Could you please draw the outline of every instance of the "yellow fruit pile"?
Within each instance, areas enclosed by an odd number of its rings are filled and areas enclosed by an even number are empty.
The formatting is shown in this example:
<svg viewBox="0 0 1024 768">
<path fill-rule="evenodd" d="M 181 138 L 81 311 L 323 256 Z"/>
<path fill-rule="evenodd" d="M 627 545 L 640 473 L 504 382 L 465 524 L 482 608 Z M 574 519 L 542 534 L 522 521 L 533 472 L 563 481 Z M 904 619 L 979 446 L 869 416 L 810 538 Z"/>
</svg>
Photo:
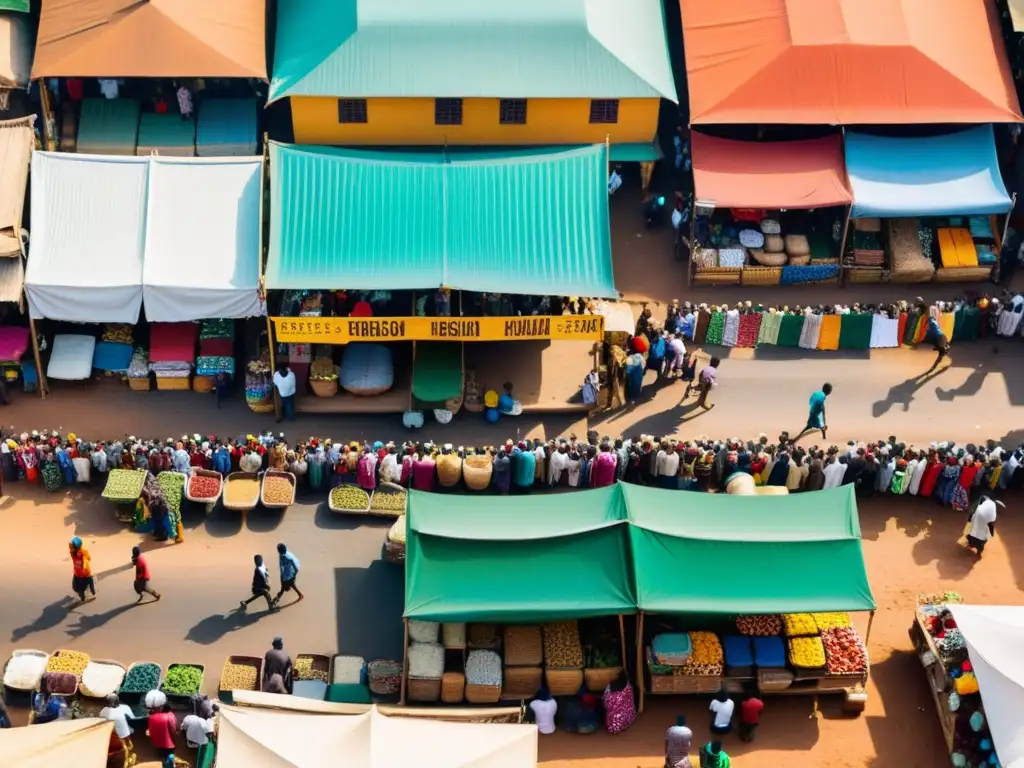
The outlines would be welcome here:
<svg viewBox="0 0 1024 768">
<path fill-rule="evenodd" d="M 789 640 L 790 661 L 794 666 L 804 668 L 820 668 L 825 666 L 826 660 L 824 647 L 821 637 L 796 637 Z"/>
<path fill-rule="evenodd" d="M 818 631 L 821 632 L 831 629 L 849 627 L 851 626 L 849 615 L 844 612 L 830 612 L 828 613 L 816 613 L 811 615 L 814 620 Z"/>
<path fill-rule="evenodd" d="M 783 614 L 782 619 L 786 637 L 795 637 L 809 635 L 816 635 L 818 632 L 818 626 L 813 616 L 807 613 L 799 613 L 795 614 Z"/>
<path fill-rule="evenodd" d="M 711 632 L 701 631 L 689 632 L 692 645 L 692 653 L 681 669 L 683 675 L 722 675 L 724 655 L 718 635 Z"/>
<path fill-rule="evenodd" d="M 69 673 L 80 677 L 91 660 L 87 654 L 75 651 L 65 650 L 58 650 L 50 657 L 45 670 L 47 672 Z"/>
</svg>

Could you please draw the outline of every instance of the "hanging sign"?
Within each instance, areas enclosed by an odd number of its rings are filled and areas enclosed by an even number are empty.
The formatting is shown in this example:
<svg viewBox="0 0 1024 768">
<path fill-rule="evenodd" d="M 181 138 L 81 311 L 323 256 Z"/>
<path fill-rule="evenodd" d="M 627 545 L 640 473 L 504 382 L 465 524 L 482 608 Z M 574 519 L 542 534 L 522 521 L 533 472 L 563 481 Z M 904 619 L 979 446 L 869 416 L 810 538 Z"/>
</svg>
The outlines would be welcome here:
<svg viewBox="0 0 1024 768">
<path fill-rule="evenodd" d="M 602 341 L 604 336 L 604 317 L 600 315 L 563 315 L 559 316 L 490 317 L 468 318 L 408 317 L 353 318 L 272 317 L 277 342 L 301 344 L 345 344 L 353 342 L 434 341 L 462 341 L 466 342 L 489 341 L 550 340 Z"/>
</svg>

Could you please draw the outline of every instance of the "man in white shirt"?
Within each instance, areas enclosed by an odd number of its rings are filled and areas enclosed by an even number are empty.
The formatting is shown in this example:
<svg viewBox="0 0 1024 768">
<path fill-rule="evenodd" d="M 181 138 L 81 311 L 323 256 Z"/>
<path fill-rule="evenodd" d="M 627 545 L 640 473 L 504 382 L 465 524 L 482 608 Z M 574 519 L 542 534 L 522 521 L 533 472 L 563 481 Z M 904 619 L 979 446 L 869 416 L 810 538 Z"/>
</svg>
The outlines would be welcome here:
<svg viewBox="0 0 1024 768">
<path fill-rule="evenodd" d="M 659 486 L 668 489 L 678 489 L 678 474 L 680 458 L 672 442 L 663 443 L 656 457 L 656 473 Z"/>
<path fill-rule="evenodd" d="M 729 733 L 732 727 L 731 720 L 733 715 L 735 704 L 725 692 L 719 692 L 711 703 L 709 708 L 713 715 L 713 720 L 711 728 L 712 733 L 719 735 Z"/>
<path fill-rule="evenodd" d="M 847 469 L 847 464 L 842 462 L 834 454 L 829 456 L 829 463 L 825 466 L 824 471 L 825 479 L 823 489 L 837 488 L 841 485 Z"/>
<path fill-rule="evenodd" d="M 197 714 L 193 713 L 184 718 L 180 726 L 180 732 L 184 734 L 188 746 L 193 749 L 197 749 L 202 746 L 208 743 L 210 734 L 214 732 L 214 726 L 213 719 L 206 719 L 202 718 Z"/>
<path fill-rule="evenodd" d="M 279 423 L 283 418 L 293 421 L 295 416 L 294 399 L 296 391 L 296 380 L 295 375 L 289 368 L 288 364 L 282 361 L 278 363 L 277 370 L 272 378 L 281 406 L 276 418 Z"/>
<path fill-rule="evenodd" d="M 540 734 L 547 735 L 553 734 L 556 730 L 555 723 L 555 716 L 557 712 L 557 703 L 546 689 L 541 689 L 535 698 L 530 702 L 529 707 L 533 715 Z"/>
<path fill-rule="evenodd" d="M 681 376 L 685 365 L 686 350 L 682 334 L 677 332 L 673 335 L 668 344 L 668 352 L 667 357 L 668 361 L 667 372 L 669 376 Z"/>
<path fill-rule="evenodd" d="M 969 528 L 966 532 L 967 546 L 975 550 L 980 559 L 986 544 L 994 535 L 994 525 L 996 521 L 997 513 L 996 504 L 1003 506 L 1002 502 L 996 502 L 986 496 L 982 496 L 979 505 L 969 520 Z"/>
<path fill-rule="evenodd" d="M 134 713 L 128 705 L 120 703 L 117 694 L 111 694 L 106 697 L 107 706 L 101 710 L 100 715 L 103 719 L 113 722 L 115 733 L 129 748 L 133 748 L 130 738 L 134 729 L 128 724 L 128 719 L 134 717 Z"/>
</svg>

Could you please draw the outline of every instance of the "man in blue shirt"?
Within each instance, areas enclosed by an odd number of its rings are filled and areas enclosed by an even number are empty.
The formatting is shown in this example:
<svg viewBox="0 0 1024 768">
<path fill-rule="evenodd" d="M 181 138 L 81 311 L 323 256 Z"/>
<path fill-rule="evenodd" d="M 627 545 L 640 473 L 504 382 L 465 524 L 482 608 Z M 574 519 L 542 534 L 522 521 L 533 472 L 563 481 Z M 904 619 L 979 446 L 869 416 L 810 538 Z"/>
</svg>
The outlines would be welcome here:
<svg viewBox="0 0 1024 768">
<path fill-rule="evenodd" d="M 296 581 L 300 566 L 299 561 L 295 555 L 288 551 L 285 543 L 279 543 L 277 547 L 281 577 L 281 588 L 273 601 L 273 607 L 277 605 L 285 592 L 294 590 L 298 596 L 297 602 L 303 600 L 304 596 L 297 586 Z"/>
<path fill-rule="evenodd" d="M 811 395 L 809 403 L 809 415 L 807 423 L 803 431 L 796 436 L 793 440 L 793 443 L 808 433 L 820 429 L 823 439 L 826 439 L 827 425 L 825 418 L 825 403 L 827 396 L 831 394 L 833 386 L 829 383 L 825 383 L 822 388 Z"/>
<path fill-rule="evenodd" d="M 536 457 L 525 441 L 521 441 L 513 453 L 513 484 L 517 492 L 527 492 L 534 484 L 535 479 Z"/>
</svg>

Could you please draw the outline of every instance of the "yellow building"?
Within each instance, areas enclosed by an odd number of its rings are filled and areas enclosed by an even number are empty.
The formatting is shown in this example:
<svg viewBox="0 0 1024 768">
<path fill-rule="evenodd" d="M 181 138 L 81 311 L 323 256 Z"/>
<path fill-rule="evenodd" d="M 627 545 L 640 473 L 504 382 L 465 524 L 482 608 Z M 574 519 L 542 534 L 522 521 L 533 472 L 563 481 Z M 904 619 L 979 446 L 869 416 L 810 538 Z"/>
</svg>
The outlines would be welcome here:
<svg viewBox="0 0 1024 768">
<path fill-rule="evenodd" d="M 660 100 L 676 101 L 660 0 L 309 0 L 280 3 L 270 100 L 290 99 L 295 141 L 300 144 L 386 146 L 447 145 L 539 145 L 600 143 L 607 138 L 615 145 L 651 145 L 656 133 Z"/>
</svg>

